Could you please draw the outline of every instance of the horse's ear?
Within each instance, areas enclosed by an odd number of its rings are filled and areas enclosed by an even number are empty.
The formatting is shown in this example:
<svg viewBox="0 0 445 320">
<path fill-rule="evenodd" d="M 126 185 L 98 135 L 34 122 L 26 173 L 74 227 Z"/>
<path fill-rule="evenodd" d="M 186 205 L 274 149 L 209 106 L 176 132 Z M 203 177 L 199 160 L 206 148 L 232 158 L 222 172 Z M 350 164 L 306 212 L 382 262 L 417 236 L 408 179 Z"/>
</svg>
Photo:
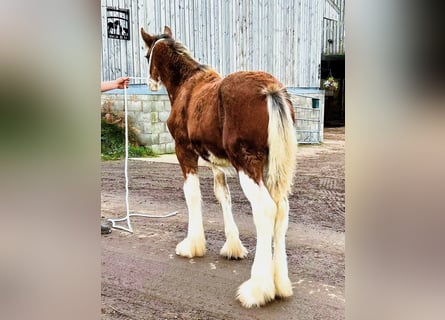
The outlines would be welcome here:
<svg viewBox="0 0 445 320">
<path fill-rule="evenodd" d="M 167 26 L 165 26 L 164 29 L 164 34 L 165 34 L 172 38 L 172 33 L 171 29 Z"/>
<path fill-rule="evenodd" d="M 144 31 L 144 30 L 141 26 L 141 35 L 145 43 L 150 47 L 153 42 L 155 39 L 156 38 L 152 36 Z"/>
</svg>

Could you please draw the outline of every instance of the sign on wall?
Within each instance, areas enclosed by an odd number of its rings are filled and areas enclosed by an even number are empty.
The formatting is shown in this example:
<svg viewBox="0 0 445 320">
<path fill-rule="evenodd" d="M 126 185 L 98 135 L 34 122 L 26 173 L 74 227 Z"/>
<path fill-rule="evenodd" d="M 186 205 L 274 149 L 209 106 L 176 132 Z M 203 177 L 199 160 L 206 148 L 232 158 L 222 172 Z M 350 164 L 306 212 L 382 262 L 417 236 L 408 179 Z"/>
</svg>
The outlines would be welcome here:
<svg viewBox="0 0 445 320">
<path fill-rule="evenodd" d="M 129 9 L 120 9 L 108 7 L 107 10 L 107 32 L 108 38 L 115 39 L 126 40 L 130 40 L 130 30 L 129 25 L 130 27 L 129 14 Z"/>
</svg>

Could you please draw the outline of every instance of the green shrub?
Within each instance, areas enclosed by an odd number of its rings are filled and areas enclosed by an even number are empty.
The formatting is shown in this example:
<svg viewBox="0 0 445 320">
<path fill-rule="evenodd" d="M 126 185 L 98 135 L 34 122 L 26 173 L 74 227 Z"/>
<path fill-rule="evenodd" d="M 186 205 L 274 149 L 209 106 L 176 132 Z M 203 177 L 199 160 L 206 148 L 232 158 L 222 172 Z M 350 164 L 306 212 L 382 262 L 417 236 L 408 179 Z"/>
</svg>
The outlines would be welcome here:
<svg viewBox="0 0 445 320">
<path fill-rule="evenodd" d="M 118 123 L 108 123 L 105 119 L 101 119 L 101 156 L 102 160 L 114 160 L 123 159 L 125 156 L 125 129 Z M 153 157 L 158 155 L 149 147 L 139 146 L 137 143 L 136 135 L 133 128 L 130 125 L 128 132 L 129 147 L 128 152 L 129 157 Z"/>
</svg>

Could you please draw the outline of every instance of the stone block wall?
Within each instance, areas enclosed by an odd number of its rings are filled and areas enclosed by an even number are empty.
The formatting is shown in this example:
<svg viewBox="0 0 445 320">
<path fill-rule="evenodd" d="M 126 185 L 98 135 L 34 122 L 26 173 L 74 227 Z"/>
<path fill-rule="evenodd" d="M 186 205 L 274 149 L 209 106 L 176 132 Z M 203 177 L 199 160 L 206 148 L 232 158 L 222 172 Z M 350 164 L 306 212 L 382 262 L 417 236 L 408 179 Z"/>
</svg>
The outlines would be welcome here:
<svg viewBox="0 0 445 320">
<path fill-rule="evenodd" d="M 175 151 L 173 138 L 167 128 L 166 121 L 170 113 L 171 108 L 169 99 L 167 94 L 162 92 L 159 94 L 152 94 L 133 92 L 129 88 L 128 97 L 128 103 L 127 107 L 129 123 L 136 128 L 138 141 L 140 145 L 152 147 L 153 151 L 159 154 L 174 153 Z M 124 96 L 120 90 L 114 90 L 102 95 L 101 100 L 101 107 L 108 106 L 114 112 L 118 114 L 124 114 L 125 107 L 124 102 Z"/>
</svg>

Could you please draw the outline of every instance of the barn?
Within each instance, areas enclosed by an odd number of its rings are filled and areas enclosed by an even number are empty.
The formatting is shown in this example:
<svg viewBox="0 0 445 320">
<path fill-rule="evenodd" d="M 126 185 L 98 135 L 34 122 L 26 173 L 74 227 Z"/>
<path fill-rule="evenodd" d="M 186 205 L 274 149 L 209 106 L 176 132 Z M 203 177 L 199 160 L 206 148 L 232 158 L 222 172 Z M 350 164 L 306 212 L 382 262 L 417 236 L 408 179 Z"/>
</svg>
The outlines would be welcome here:
<svg viewBox="0 0 445 320">
<path fill-rule="evenodd" d="M 325 106 L 324 122 L 325 126 L 344 126 L 345 122 L 345 45 L 344 41 L 345 37 L 344 19 L 345 11 L 345 0 L 326 0 L 324 8 L 323 21 L 323 29 L 321 63 L 321 88 L 325 90 Z M 331 85 L 333 82 L 335 86 Z"/>
<path fill-rule="evenodd" d="M 261 70 L 271 73 L 287 87 L 292 98 L 297 116 L 296 129 L 299 143 L 318 143 L 322 141 L 325 109 L 325 94 L 328 90 L 322 87 L 322 78 L 333 63 L 322 63 L 331 57 L 344 55 L 343 24 L 344 0 L 265 0 L 261 1 L 201 0 L 101 0 L 102 39 L 102 55 L 101 60 L 102 80 L 111 80 L 121 76 L 143 77 L 132 81 L 129 90 L 128 115 L 134 126 L 138 128 L 138 140 L 143 145 L 149 145 L 158 153 L 173 152 L 174 146 L 165 124 L 170 106 L 166 92 L 150 92 L 145 82 L 148 73 L 144 45 L 139 35 L 140 27 L 152 33 L 160 33 L 165 25 L 170 26 L 176 39 L 185 44 L 197 60 L 214 68 L 222 75 L 241 70 Z M 115 90 L 102 94 L 101 106 L 120 113 L 124 108 L 122 90 Z"/>
</svg>

